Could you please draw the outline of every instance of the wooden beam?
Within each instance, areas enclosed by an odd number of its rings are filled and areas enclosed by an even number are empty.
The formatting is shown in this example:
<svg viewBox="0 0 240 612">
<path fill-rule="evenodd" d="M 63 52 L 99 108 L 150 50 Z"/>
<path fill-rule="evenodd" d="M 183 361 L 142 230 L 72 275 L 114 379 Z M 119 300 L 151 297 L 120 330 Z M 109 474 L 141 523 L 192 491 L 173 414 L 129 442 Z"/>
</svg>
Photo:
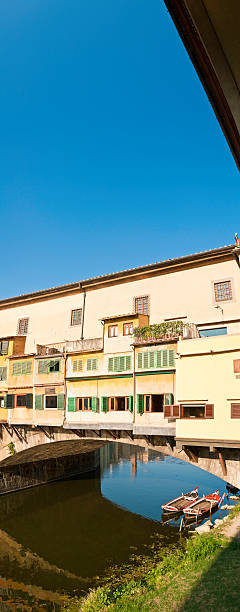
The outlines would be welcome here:
<svg viewBox="0 0 240 612">
<path fill-rule="evenodd" d="M 227 474 L 227 469 L 225 460 L 223 456 L 222 452 L 219 451 L 218 454 L 219 458 L 219 462 L 222 470 L 223 475 L 226 476 Z"/>
<path fill-rule="evenodd" d="M 193 451 L 193 449 L 186 446 L 183 446 L 183 449 L 186 454 L 190 460 L 191 461 L 195 463 L 198 463 L 198 457 L 196 453 L 196 450 Z"/>
</svg>

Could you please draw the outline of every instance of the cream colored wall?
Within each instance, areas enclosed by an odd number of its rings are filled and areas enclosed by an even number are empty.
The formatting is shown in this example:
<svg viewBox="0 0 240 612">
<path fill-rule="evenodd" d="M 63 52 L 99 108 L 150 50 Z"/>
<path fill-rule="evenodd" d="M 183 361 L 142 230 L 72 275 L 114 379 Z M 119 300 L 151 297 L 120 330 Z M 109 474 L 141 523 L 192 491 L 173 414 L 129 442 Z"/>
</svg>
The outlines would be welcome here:
<svg viewBox="0 0 240 612">
<path fill-rule="evenodd" d="M 110 397 L 127 396 L 133 395 L 133 385 L 132 378 L 121 378 L 117 379 L 109 379 L 86 381 L 67 381 L 67 397 L 98 397 L 101 407 L 101 397 L 106 396 Z M 66 422 L 89 423 L 107 423 L 131 423 L 133 419 L 132 413 L 128 411 L 114 411 L 95 413 L 91 411 L 77 411 L 75 412 L 67 412 L 66 417 Z"/>
<path fill-rule="evenodd" d="M 234 300 L 221 303 L 224 318 L 229 319 L 239 317 L 240 288 L 240 271 L 234 259 L 225 262 L 162 275 L 112 286 L 86 292 L 86 307 L 84 325 L 84 338 L 102 337 L 103 330 L 100 318 L 133 311 L 133 301 L 135 296 L 150 295 L 150 323 L 158 322 L 166 318 L 187 316 L 187 320 L 193 322 L 208 322 L 217 320 L 221 323 L 222 317 L 221 310 L 214 308 L 214 303 L 211 282 L 232 279 Z M 77 294 L 6 309 L 0 311 L 0 337 L 15 335 L 19 318 L 29 317 L 29 330 L 26 343 L 26 352 L 33 352 L 37 343 L 41 344 L 80 339 L 81 326 L 70 326 L 71 309 L 81 308 L 83 304 L 83 293 Z"/>
<path fill-rule="evenodd" d="M 207 403 L 214 404 L 214 419 L 177 419 L 176 424 L 176 438 L 183 438 L 234 440 L 240 440 L 240 419 L 231 419 L 231 402 L 240 403 L 240 380 L 233 370 L 233 359 L 240 359 L 240 334 L 228 336 L 220 336 L 178 342 L 178 353 L 183 356 L 177 360 L 176 375 L 176 391 L 177 403 Z"/>
</svg>

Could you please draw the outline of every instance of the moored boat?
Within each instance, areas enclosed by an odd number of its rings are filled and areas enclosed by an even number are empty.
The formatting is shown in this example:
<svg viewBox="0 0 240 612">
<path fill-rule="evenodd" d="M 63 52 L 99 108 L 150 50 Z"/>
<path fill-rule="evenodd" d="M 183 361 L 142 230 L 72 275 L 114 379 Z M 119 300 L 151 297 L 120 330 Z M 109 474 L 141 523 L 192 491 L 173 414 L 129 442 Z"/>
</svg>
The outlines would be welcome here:
<svg viewBox="0 0 240 612">
<path fill-rule="evenodd" d="M 194 487 L 196 488 L 192 491 L 187 493 L 183 493 L 178 497 L 166 503 L 161 506 L 162 510 L 167 513 L 169 512 L 174 513 L 180 513 L 190 504 L 198 499 L 198 487 Z"/>
<path fill-rule="evenodd" d="M 220 502 L 219 490 L 217 490 L 213 493 L 208 495 L 204 495 L 191 503 L 185 508 L 183 510 L 186 519 L 194 517 L 198 518 L 203 516 L 208 513 L 214 510 L 219 506 Z"/>
</svg>

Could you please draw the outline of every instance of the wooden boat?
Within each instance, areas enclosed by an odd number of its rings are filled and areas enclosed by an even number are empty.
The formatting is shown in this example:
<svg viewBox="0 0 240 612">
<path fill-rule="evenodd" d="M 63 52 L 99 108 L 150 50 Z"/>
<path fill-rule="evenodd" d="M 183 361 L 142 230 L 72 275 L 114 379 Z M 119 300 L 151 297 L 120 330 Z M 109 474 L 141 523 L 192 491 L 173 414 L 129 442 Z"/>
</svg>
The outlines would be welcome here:
<svg viewBox="0 0 240 612">
<path fill-rule="evenodd" d="M 194 487 L 196 488 L 192 491 L 187 493 L 183 493 L 178 497 L 166 503 L 161 506 L 162 510 L 166 513 L 180 513 L 190 504 L 198 499 L 198 487 Z"/>
<path fill-rule="evenodd" d="M 213 493 L 205 496 L 205 495 L 189 504 L 183 511 L 186 519 L 194 517 L 198 518 L 203 516 L 211 511 L 215 510 L 219 506 L 220 502 L 219 490 L 217 490 Z"/>
</svg>

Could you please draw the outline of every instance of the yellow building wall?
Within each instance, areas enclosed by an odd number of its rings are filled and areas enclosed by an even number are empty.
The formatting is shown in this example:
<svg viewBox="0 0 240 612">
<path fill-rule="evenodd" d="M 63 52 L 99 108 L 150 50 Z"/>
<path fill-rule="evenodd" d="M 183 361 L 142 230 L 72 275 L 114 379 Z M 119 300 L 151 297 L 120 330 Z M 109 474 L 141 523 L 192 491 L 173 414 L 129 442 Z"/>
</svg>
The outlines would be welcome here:
<svg viewBox="0 0 240 612">
<path fill-rule="evenodd" d="M 240 334 L 191 340 L 181 341 L 178 344 L 178 353 L 182 356 L 177 360 L 176 381 L 176 403 L 205 403 L 214 404 L 214 419 L 176 419 L 176 438 L 187 438 L 212 440 L 240 440 L 240 419 L 231 419 L 231 403 L 240 403 L 240 378 L 233 370 L 233 359 L 240 359 Z"/>
</svg>

